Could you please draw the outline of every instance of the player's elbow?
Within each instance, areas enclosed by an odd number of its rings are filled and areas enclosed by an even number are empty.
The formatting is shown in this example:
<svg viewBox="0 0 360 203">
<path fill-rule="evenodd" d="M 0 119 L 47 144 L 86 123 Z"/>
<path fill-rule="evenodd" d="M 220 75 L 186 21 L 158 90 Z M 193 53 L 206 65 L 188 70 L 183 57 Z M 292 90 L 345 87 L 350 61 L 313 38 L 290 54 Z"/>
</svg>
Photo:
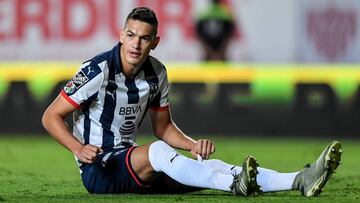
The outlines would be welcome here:
<svg viewBox="0 0 360 203">
<path fill-rule="evenodd" d="M 157 129 L 153 129 L 153 132 L 156 137 L 160 139 L 163 137 L 164 133 L 164 131 Z"/>
<path fill-rule="evenodd" d="M 173 125 L 172 121 L 171 123 L 165 123 L 162 125 L 158 125 L 155 127 L 153 127 L 153 132 L 155 135 L 157 137 L 162 140 L 166 139 L 166 137 L 170 134 L 171 134 L 172 129 L 174 125 Z"/>
<path fill-rule="evenodd" d="M 48 108 L 47 111 L 46 109 L 42 116 L 42 124 L 45 129 L 49 132 L 51 129 L 52 125 L 54 125 L 56 118 L 56 114 Z"/>
<path fill-rule="evenodd" d="M 42 116 L 42 121 L 41 119 L 43 127 L 47 130 L 48 130 L 49 120 L 50 119 L 49 116 L 50 118 L 48 110 L 45 110 L 45 111 Z"/>
</svg>

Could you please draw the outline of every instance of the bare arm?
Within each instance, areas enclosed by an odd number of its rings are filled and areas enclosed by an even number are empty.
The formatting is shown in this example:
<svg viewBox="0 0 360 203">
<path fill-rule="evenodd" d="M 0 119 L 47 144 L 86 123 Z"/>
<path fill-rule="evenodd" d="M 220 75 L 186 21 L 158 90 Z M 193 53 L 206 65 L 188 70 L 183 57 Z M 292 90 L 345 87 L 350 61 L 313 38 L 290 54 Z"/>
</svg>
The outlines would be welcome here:
<svg viewBox="0 0 360 203">
<path fill-rule="evenodd" d="M 84 145 L 77 140 L 70 131 L 65 121 L 65 117 L 70 113 L 76 110 L 73 106 L 60 95 L 52 102 L 52 103 L 47 109 L 44 113 L 42 119 L 42 123 L 44 127 L 49 133 L 52 137 L 65 147 L 76 155 L 79 159 L 81 161 L 85 163 L 93 163 L 94 159 L 97 154 L 101 149 L 95 146 L 91 145 Z"/>
<path fill-rule="evenodd" d="M 167 143 L 171 146 L 183 150 L 190 151 L 192 155 L 196 157 L 198 153 L 203 159 L 208 159 L 211 154 L 215 152 L 215 147 L 214 143 L 210 140 L 206 139 L 201 139 L 197 141 L 194 140 L 182 132 L 172 121 L 169 108 L 162 111 L 158 111 L 150 110 L 150 117 L 154 133 L 157 137 Z"/>
</svg>

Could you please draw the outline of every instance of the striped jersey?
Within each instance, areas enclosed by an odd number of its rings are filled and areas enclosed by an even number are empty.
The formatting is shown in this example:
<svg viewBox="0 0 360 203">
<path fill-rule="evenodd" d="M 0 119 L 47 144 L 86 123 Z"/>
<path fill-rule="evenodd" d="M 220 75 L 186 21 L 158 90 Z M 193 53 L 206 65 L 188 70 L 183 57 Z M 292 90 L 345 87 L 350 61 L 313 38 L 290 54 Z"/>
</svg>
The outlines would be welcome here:
<svg viewBox="0 0 360 203">
<path fill-rule="evenodd" d="M 97 146 L 105 150 L 127 146 L 136 145 L 136 133 L 149 108 L 160 110 L 166 109 L 168 105 L 168 91 L 169 87 L 166 70 L 163 64 L 155 58 L 149 55 L 136 74 L 132 79 L 126 78 L 122 71 L 120 55 L 120 48 L 121 44 L 119 43 L 111 50 L 100 54 L 82 64 L 77 72 L 74 76 L 65 86 L 60 93 L 67 101 L 78 109 L 73 114 L 73 133 L 80 142 Z"/>
</svg>

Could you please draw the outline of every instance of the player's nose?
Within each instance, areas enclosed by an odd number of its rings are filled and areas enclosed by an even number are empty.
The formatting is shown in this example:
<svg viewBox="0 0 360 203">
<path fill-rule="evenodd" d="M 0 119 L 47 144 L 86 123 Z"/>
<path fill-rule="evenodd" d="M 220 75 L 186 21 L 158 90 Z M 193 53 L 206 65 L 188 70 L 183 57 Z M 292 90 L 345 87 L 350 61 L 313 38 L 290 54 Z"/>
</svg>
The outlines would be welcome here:
<svg viewBox="0 0 360 203">
<path fill-rule="evenodd" d="M 141 47 L 141 39 L 137 37 L 133 40 L 132 48 L 139 50 Z"/>
</svg>

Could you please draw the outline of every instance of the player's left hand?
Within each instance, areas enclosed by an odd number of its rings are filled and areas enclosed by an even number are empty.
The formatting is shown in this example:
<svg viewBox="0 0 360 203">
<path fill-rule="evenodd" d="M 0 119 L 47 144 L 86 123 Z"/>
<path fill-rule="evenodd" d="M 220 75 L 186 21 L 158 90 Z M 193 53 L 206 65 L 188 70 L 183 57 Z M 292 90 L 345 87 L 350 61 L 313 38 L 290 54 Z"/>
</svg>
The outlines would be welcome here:
<svg viewBox="0 0 360 203">
<path fill-rule="evenodd" d="M 192 150 L 190 151 L 193 156 L 196 157 L 199 155 L 204 159 L 209 159 L 210 155 L 214 153 L 215 151 L 215 145 L 213 142 L 213 141 L 206 139 L 198 139 L 196 143 Z"/>
</svg>

